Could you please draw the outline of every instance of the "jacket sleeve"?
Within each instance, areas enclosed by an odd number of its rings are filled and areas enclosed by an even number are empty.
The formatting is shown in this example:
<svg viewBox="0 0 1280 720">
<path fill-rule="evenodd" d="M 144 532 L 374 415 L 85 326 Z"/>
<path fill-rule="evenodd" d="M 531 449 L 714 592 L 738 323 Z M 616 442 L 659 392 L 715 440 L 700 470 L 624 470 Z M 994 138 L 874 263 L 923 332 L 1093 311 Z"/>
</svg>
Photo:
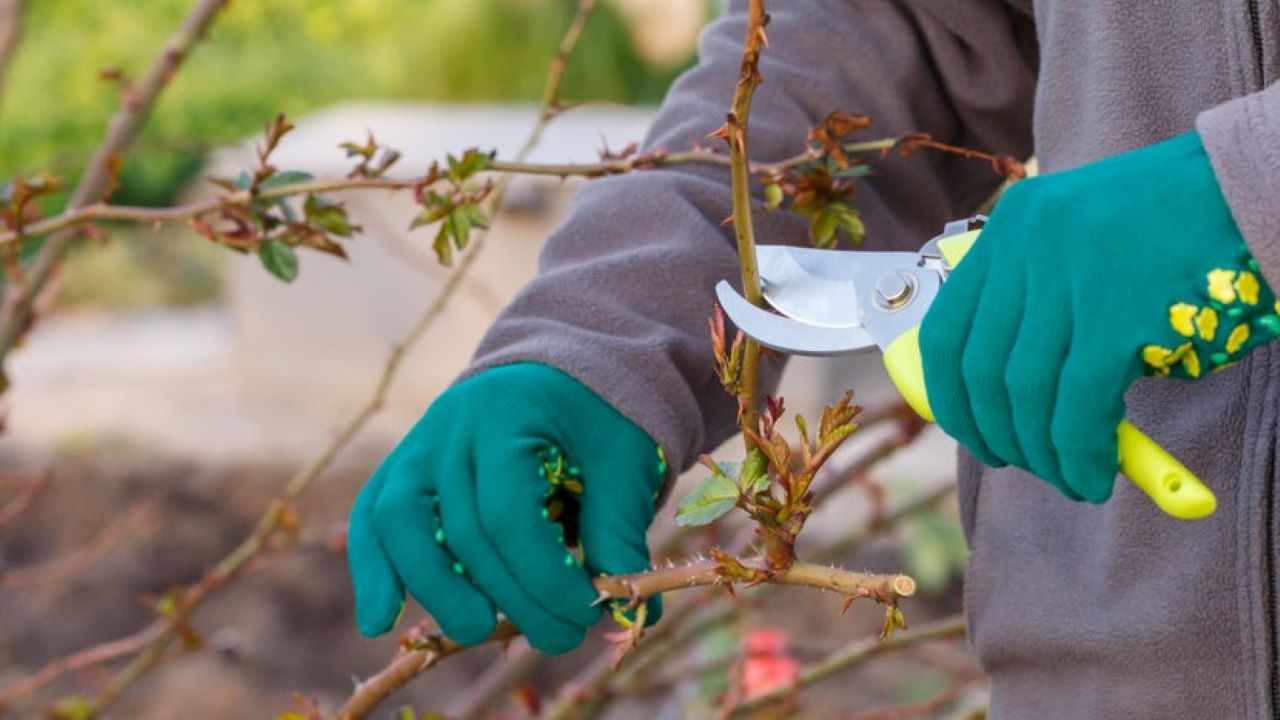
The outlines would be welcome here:
<svg viewBox="0 0 1280 720">
<path fill-rule="evenodd" d="M 715 377 L 706 320 L 712 314 L 715 282 L 739 277 L 732 229 L 722 222 L 732 212 L 728 171 L 720 167 L 675 166 L 589 181 L 541 254 L 538 272 L 487 333 L 464 377 L 497 365 L 530 360 L 569 372 L 648 432 L 666 452 L 672 470 L 682 470 L 731 434 L 735 409 Z M 802 151 L 807 130 L 833 109 L 868 113 L 874 122 L 869 138 L 924 131 L 943 141 L 1024 157 L 1031 152 L 1030 116 L 1035 77 L 1035 41 L 1031 19 L 995 0 L 940 4 L 925 0 L 918 11 L 900 0 L 789 0 L 770 4 L 769 46 L 761 58 L 762 85 L 757 91 L 749 124 L 749 152 L 754 161 L 778 161 Z M 868 228 L 867 248 L 916 248 L 948 220 L 970 213 L 998 187 L 999 177 L 983 162 L 924 153 L 907 160 L 886 156 L 860 188 L 857 203 Z M 723 123 L 738 74 L 746 23 L 746 0 L 732 0 L 725 16 L 708 26 L 699 39 L 699 62 L 673 84 L 642 148 L 688 149 Z M 756 208 L 757 239 L 766 243 L 802 243 L 808 232 L 804 218 Z M 781 368 L 771 367 L 766 382 L 774 382 Z M 962 7 L 940 15 L 939 5 Z"/>
<path fill-rule="evenodd" d="M 1201 113 L 1197 119 L 1197 129 L 1206 148 L 1221 188 L 1236 222 L 1269 284 L 1274 288 L 1280 288 L 1280 81 L 1262 90 L 1227 102 Z"/>
</svg>

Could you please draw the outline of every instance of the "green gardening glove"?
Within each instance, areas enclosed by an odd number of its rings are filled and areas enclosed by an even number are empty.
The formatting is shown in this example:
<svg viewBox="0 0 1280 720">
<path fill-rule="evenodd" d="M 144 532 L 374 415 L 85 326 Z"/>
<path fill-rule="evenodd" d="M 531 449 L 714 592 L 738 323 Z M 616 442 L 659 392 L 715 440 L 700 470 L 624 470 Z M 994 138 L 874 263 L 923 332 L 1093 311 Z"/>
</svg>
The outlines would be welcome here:
<svg viewBox="0 0 1280 720">
<path fill-rule="evenodd" d="M 490 369 L 460 383 L 443 393 L 381 465 L 356 499 L 349 524 L 348 557 L 355 592 L 357 624 L 363 635 L 374 636 L 390 630 L 401 613 L 406 589 L 434 618 L 447 636 L 462 644 L 480 643 L 494 630 L 496 609 L 512 621 L 538 650 L 560 654 L 576 647 L 603 612 L 590 578 L 600 574 L 626 574 L 651 567 L 645 536 L 667 468 L 653 439 L 577 380 L 549 366 L 527 363 Z M 656 622 L 661 611 L 660 597 L 649 600 L 648 619 Z"/>
<path fill-rule="evenodd" d="M 1048 481 L 1069 497 L 1100 504 L 1110 496 L 1118 466 L 1116 427 L 1125 416 L 1124 393 L 1143 374 L 1195 379 L 1237 360 L 1254 347 L 1280 335 L 1276 303 L 1231 216 L 1199 137 L 1193 132 L 1074 169 L 1018 182 L 1004 195 L 972 249 L 944 285 L 922 324 L 920 342 L 929 400 L 940 426 L 989 466 L 1019 466 Z"/>
</svg>

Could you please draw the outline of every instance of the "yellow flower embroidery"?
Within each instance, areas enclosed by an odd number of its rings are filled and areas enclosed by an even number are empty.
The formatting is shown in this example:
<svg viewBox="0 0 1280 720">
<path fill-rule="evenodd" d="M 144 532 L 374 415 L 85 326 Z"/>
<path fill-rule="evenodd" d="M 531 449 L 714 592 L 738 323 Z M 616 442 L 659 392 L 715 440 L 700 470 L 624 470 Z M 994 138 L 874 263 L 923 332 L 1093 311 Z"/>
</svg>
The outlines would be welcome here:
<svg viewBox="0 0 1280 720">
<path fill-rule="evenodd" d="M 1156 345 L 1148 345 L 1143 348 L 1142 353 L 1143 360 L 1151 367 L 1159 371 L 1162 375 L 1168 373 L 1168 369 L 1182 360 L 1192 349 L 1192 343 L 1187 342 L 1172 350 Z"/>
<path fill-rule="evenodd" d="M 1207 341 L 1213 341 L 1215 336 L 1218 323 L 1218 319 L 1216 311 L 1211 308 L 1204 308 L 1196 318 L 1195 322 L 1201 338 Z"/>
<path fill-rule="evenodd" d="M 1195 352 L 1188 352 L 1183 356 L 1182 361 L 1183 367 L 1188 377 L 1193 378 L 1198 378 L 1201 373 L 1201 367 L 1199 357 Z"/>
<path fill-rule="evenodd" d="M 1174 330 L 1180 334 L 1187 337 L 1191 337 L 1195 331 L 1193 324 L 1193 320 L 1196 315 L 1198 309 L 1196 306 L 1186 303 L 1178 303 L 1171 306 L 1169 310 L 1169 315 L 1170 323 Z"/>
<path fill-rule="evenodd" d="M 1234 328 L 1228 337 L 1225 348 L 1226 352 L 1231 353 L 1235 353 L 1242 347 L 1249 337 L 1249 328 L 1247 324 L 1240 324 Z"/>
<path fill-rule="evenodd" d="M 1225 269 L 1216 269 L 1208 272 L 1208 293 L 1212 299 L 1224 304 L 1233 302 L 1236 298 L 1236 292 L 1233 286 L 1233 282 L 1236 276 L 1236 271 Z"/>
<path fill-rule="evenodd" d="M 1166 367 L 1166 361 L 1172 355 L 1173 351 L 1157 345 L 1148 345 L 1143 348 L 1142 354 L 1143 359 L 1148 365 L 1154 368 L 1162 368 Z"/>
<path fill-rule="evenodd" d="M 1241 271 L 1234 284 L 1234 288 L 1240 299 L 1244 303 L 1248 305 L 1253 305 L 1257 304 L 1260 287 L 1260 284 L 1257 278 L 1253 273 L 1246 271 Z"/>
</svg>

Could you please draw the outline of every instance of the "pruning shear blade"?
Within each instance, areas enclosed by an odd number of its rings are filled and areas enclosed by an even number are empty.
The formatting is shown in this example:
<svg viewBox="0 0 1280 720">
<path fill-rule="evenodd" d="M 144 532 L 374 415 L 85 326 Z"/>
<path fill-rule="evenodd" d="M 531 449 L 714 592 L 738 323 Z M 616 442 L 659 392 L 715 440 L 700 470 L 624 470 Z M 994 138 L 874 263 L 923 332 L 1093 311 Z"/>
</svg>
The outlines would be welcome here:
<svg viewBox="0 0 1280 720">
<path fill-rule="evenodd" d="M 717 297 L 724 311 L 743 333 L 762 344 L 783 353 L 822 356 L 832 356 L 862 352 L 877 348 L 875 340 L 860 326 L 841 327 L 817 326 L 772 313 L 752 305 L 726 282 L 721 280 L 716 287 Z"/>
</svg>

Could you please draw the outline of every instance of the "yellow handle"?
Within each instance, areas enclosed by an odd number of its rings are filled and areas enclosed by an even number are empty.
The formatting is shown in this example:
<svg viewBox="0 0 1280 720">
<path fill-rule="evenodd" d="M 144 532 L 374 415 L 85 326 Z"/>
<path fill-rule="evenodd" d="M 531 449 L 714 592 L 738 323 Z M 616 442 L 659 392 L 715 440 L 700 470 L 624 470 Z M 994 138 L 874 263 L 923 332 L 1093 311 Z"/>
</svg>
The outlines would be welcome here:
<svg viewBox="0 0 1280 720">
<path fill-rule="evenodd" d="M 1147 494 L 1166 514 L 1183 519 L 1200 519 L 1212 514 L 1216 508 L 1216 499 L 1212 491 L 1174 457 L 1125 419 L 1117 428 L 1120 468 L 1122 473 Z M 884 360 L 889 376 L 908 404 L 925 419 L 931 422 L 935 420 L 928 401 L 919 342 L 919 326 L 902 333 L 885 349 Z"/>
</svg>

